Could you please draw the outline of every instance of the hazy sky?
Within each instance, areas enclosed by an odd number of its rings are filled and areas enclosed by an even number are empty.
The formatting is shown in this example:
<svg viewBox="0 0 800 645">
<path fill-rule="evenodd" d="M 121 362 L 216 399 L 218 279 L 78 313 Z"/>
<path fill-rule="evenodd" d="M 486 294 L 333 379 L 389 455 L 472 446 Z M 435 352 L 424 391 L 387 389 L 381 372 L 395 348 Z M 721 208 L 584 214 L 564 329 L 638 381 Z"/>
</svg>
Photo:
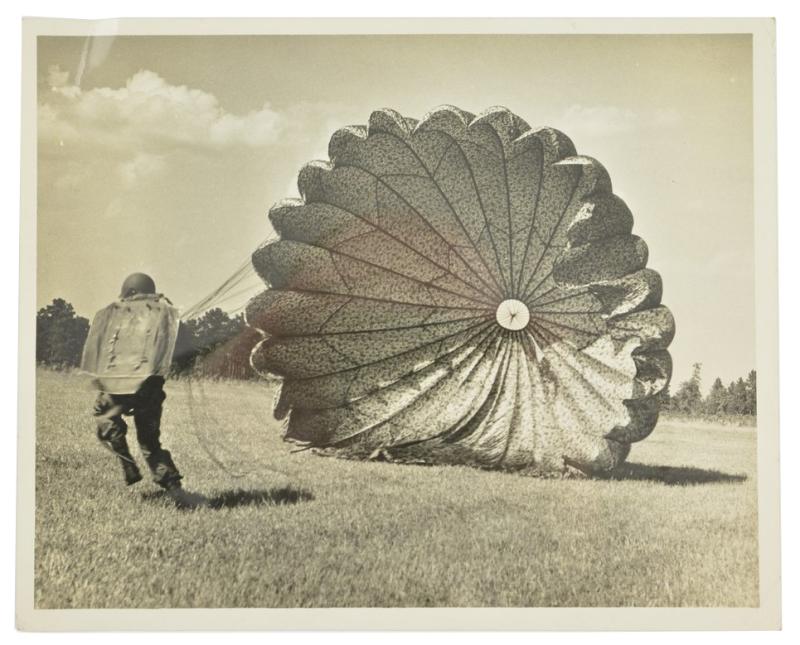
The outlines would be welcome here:
<svg viewBox="0 0 800 645">
<path fill-rule="evenodd" d="M 704 389 L 717 374 L 727 381 L 744 374 L 755 365 L 752 145 L 752 77 L 750 36 L 407 36 L 39 38 L 38 306 L 64 296 L 87 318 L 117 295 L 121 279 L 137 269 L 153 275 L 160 289 L 182 308 L 195 303 L 225 280 L 271 231 L 265 214 L 272 203 L 296 194 L 295 173 L 308 160 L 327 157 L 327 139 L 338 126 L 366 123 L 371 110 L 388 106 L 417 119 L 439 104 L 453 104 L 474 113 L 502 104 L 534 126 L 547 125 L 565 131 L 580 153 L 595 157 L 608 169 L 615 189 L 635 214 L 634 232 L 647 240 L 651 266 L 664 277 L 664 300 L 676 317 L 677 334 L 671 348 L 675 366 L 674 385 L 688 377 L 693 362 L 704 363 Z"/>
</svg>

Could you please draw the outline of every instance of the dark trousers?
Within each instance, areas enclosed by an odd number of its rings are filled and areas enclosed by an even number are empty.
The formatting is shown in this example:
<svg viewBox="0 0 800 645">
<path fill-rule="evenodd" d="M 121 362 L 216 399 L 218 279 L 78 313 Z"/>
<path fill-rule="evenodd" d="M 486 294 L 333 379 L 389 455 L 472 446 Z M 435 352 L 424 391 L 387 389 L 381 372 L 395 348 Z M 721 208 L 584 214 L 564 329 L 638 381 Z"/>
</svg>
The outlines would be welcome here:
<svg viewBox="0 0 800 645">
<path fill-rule="evenodd" d="M 172 460 L 170 453 L 160 445 L 160 425 L 163 402 L 167 396 L 163 390 L 164 379 L 160 377 L 151 377 L 145 381 L 136 393 L 123 395 L 100 392 L 95 402 L 94 409 L 98 438 L 110 446 L 120 459 L 135 466 L 135 462 L 129 450 L 126 436 L 128 425 L 122 417 L 133 415 L 138 442 L 155 482 L 165 488 L 180 481 L 181 476 Z"/>
</svg>

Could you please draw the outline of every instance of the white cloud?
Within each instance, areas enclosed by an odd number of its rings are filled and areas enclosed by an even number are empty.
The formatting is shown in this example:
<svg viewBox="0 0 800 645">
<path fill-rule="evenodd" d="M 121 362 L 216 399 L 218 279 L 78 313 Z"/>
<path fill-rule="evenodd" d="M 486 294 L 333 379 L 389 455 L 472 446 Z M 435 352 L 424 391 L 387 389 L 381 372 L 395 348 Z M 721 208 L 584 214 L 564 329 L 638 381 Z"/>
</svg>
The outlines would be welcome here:
<svg viewBox="0 0 800 645">
<path fill-rule="evenodd" d="M 143 152 L 138 154 L 132 159 L 119 165 L 119 172 L 125 186 L 130 188 L 136 185 L 140 181 L 161 172 L 166 166 L 164 157 Z"/>
<path fill-rule="evenodd" d="M 59 88 L 67 85 L 69 78 L 69 72 L 61 70 L 58 65 L 51 65 L 48 69 L 48 85 L 52 88 Z"/>
<path fill-rule="evenodd" d="M 56 67 L 49 70 L 51 91 L 39 107 L 40 143 L 55 134 L 106 144 L 134 143 L 143 148 L 168 149 L 175 146 L 220 147 L 235 145 L 259 147 L 275 142 L 284 128 L 284 119 L 266 103 L 261 109 L 242 115 L 226 112 L 212 93 L 182 85 L 172 85 L 153 71 L 144 70 L 137 72 L 120 88 L 101 87 L 85 91 L 67 82 L 67 73 Z"/>
<path fill-rule="evenodd" d="M 130 187 L 140 180 L 165 170 L 167 154 L 177 150 L 219 151 L 226 148 L 255 149 L 275 143 L 286 130 L 285 119 L 267 103 L 257 110 L 239 115 L 226 111 L 212 93 L 182 85 L 173 85 L 154 72 L 143 70 L 136 73 L 120 88 L 102 87 L 85 90 L 70 82 L 68 73 L 55 66 L 48 69 L 48 83 L 51 89 L 39 105 L 38 119 L 40 152 L 44 157 L 68 154 L 72 159 L 83 158 L 89 165 L 101 160 L 105 164 L 116 164 L 116 173 L 126 187 Z M 68 178 L 60 182 L 71 183 Z"/>
</svg>

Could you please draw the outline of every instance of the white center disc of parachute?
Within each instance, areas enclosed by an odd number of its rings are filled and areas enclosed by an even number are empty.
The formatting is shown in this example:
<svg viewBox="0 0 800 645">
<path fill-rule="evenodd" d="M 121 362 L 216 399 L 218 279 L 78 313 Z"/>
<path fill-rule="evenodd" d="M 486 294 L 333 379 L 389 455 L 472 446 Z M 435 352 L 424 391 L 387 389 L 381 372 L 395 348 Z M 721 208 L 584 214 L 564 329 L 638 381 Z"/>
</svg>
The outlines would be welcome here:
<svg viewBox="0 0 800 645">
<path fill-rule="evenodd" d="M 500 303 L 496 312 L 496 319 L 499 325 L 504 328 L 509 330 L 516 331 L 523 329 L 528 325 L 530 318 L 530 314 L 528 308 L 525 303 L 515 299 L 509 299 Z"/>
</svg>

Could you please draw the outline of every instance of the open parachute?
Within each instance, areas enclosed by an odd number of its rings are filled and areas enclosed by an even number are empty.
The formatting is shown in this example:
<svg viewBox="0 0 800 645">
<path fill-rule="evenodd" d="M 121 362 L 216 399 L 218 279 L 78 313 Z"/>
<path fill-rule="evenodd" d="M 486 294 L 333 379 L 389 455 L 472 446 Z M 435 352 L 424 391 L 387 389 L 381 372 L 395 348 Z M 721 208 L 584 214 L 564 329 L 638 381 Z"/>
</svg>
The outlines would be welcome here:
<svg viewBox="0 0 800 645">
<path fill-rule="evenodd" d="M 631 443 L 647 437 L 657 421 L 660 394 L 672 375 L 668 347 L 675 330 L 670 310 L 661 305 L 661 278 L 646 266 L 648 253 L 643 239 L 631 234 L 633 219 L 623 200 L 613 194 L 608 172 L 594 159 L 577 155 L 571 140 L 552 128 L 535 129 L 504 108 L 492 108 L 477 116 L 446 105 L 417 121 L 385 108 L 372 113 L 367 127 L 345 127 L 331 137 L 328 162 L 314 161 L 302 168 L 297 181 L 302 199 L 280 201 L 268 214 L 280 239 L 264 244 L 252 255 L 253 266 L 270 288 L 250 301 L 246 310 L 248 323 L 266 335 L 250 356 L 256 371 L 283 379 L 274 415 L 286 419 L 285 439 L 352 458 L 385 455 L 389 459 L 466 464 L 492 468 L 561 471 L 568 465 L 590 472 L 612 469 L 627 457 Z"/>
</svg>

